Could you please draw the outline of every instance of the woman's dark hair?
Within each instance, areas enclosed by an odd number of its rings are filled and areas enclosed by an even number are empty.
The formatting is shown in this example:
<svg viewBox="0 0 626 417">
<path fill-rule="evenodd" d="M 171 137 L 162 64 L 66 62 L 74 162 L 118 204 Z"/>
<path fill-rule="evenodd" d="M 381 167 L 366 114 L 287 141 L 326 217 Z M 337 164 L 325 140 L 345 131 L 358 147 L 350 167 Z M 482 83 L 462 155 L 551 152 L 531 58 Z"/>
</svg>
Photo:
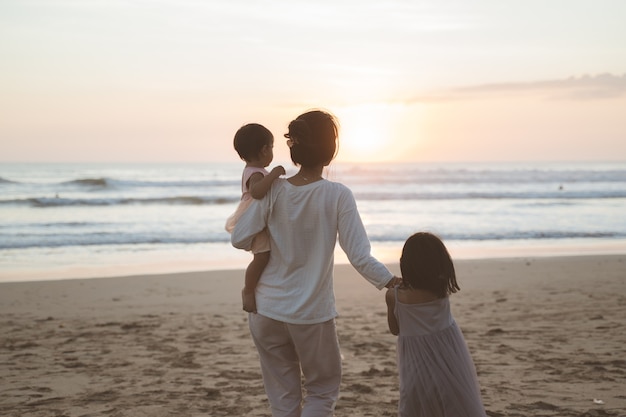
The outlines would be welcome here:
<svg viewBox="0 0 626 417">
<path fill-rule="evenodd" d="M 408 238 L 404 245 L 400 261 L 400 265 L 404 287 L 427 290 L 442 298 L 460 290 L 456 280 L 454 265 L 447 249 L 441 240 L 436 236 L 427 232 L 419 232 Z"/>
<path fill-rule="evenodd" d="M 234 147 L 241 159 L 247 162 L 258 157 L 264 146 L 271 146 L 273 141 L 273 134 L 265 127 L 256 123 L 251 123 L 243 126 L 237 131 L 234 137 Z"/>
<path fill-rule="evenodd" d="M 291 158 L 294 164 L 308 167 L 313 166 L 322 165 L 326 166 L 333 160 L 337 153 L 338 143 L 338 123 L 335 117 L 331 114 L 321 110 L 311 110 L 299 116 L 288 125 L 288 132 L 284 136 L 290 139 L 289 143 Z"/>
</svg>

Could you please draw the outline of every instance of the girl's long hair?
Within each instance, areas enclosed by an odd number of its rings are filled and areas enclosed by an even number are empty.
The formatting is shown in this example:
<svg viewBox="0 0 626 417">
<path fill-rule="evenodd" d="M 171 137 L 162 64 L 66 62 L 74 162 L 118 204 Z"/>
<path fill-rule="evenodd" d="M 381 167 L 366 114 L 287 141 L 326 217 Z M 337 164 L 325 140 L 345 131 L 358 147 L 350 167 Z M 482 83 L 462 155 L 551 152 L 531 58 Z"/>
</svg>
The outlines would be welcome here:
<svg viewBox="0 0 626 417">
<path fill-rule="evenodd" d="M 428 290 L 441 299 L 460 290 L 456 280 L 454 265 L 447 249 L 441 240 L 436 236 L 427 232 L 418 232 L 408 238 L 404 245 L 400 261 L 400 265 L 404 286 L 408 288 Z"/>
</svg>

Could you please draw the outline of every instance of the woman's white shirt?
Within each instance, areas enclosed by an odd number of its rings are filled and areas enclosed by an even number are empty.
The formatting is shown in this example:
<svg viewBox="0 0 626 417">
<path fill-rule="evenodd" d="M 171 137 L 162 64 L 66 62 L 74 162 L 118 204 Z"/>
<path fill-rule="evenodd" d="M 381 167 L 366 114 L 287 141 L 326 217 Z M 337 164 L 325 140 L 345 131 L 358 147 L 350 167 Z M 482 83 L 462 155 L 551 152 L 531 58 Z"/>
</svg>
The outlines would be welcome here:
<svg viewBox="0 0 626 417">
<path fill-rule="evenodd" d="M 234 247 L 247 250 L 256 234 L 267 227 L 270 236 L 271 256 L 256 288 L 256 304 L 258 313 L 270 318 L 294 324 L 310 324 L 324 322 L 337 316 L 333 288 L 334 249 L 337 240 L 355 269 L 378 289 L 383 288 L 394 275 L 371 255 L 371 246 L 357 208 L 352 192 L 342 184 L 323 179 L 307 185 L 297 186 L 290 183 L 285 179 L 280 178 L 274 181 L 270 190 L 263 199 L 255 201 L 241 217 L 231 235 L 231 241 Z"/>
</svg>

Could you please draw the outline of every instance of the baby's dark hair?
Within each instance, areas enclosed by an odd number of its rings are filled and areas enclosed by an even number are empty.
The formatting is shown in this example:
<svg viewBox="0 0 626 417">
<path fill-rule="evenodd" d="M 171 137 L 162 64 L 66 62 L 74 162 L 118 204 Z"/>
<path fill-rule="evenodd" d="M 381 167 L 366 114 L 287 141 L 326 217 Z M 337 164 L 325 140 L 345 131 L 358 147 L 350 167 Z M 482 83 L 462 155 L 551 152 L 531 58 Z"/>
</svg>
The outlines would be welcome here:
<svg viewBox="0 0 626 417">
<path fill-rule="evenodd" d="M 433 292 L 438 298 L 443 298 L 460 290 L 456 280 L 454 265 L 447 249 L 439 237 L 427 232 L 418 232 L 408 238 L 404 245 L 400 261 L 400 265 L 404 287 L 427 290 Z"/>
<path fill-rule="evenodd" d="M 288 132 L 284 136 L 290 139 L 290 152 L 291 158 L 294 164 L 308 167 L 320 165 L 326 166 L 333 160 L 337 153 L 338 143 L 338 123 L 335 117 L 330 113 L 320 110 L 311 110 L 299 116 L 288 125 Z"/>
<path fill-rule="evenodd" d="M 264 146 L 271 146 L 273 139 L 273 135 L 268 129 L 261 125 L 256 123 L 250 123 L 239 128 L 234 137 L 234 147 L 241 159 L 247 162 L 254 159 L 259 156 Z"/>
</svg>

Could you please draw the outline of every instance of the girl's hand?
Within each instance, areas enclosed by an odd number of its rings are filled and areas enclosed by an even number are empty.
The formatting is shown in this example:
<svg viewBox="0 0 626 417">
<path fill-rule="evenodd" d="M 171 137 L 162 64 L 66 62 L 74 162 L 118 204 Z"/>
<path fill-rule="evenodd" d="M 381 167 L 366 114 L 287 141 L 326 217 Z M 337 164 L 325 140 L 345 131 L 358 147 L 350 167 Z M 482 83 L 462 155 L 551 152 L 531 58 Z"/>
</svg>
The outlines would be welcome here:
<svg viewBox="0 0 626 417">
<path fill-rule="evenodd" d="M 389 289 L 390 289 L 402 284 L 402 279 L 401 277 L 393 276 L 393 278 L 384 286 Z"/>
</svg>

